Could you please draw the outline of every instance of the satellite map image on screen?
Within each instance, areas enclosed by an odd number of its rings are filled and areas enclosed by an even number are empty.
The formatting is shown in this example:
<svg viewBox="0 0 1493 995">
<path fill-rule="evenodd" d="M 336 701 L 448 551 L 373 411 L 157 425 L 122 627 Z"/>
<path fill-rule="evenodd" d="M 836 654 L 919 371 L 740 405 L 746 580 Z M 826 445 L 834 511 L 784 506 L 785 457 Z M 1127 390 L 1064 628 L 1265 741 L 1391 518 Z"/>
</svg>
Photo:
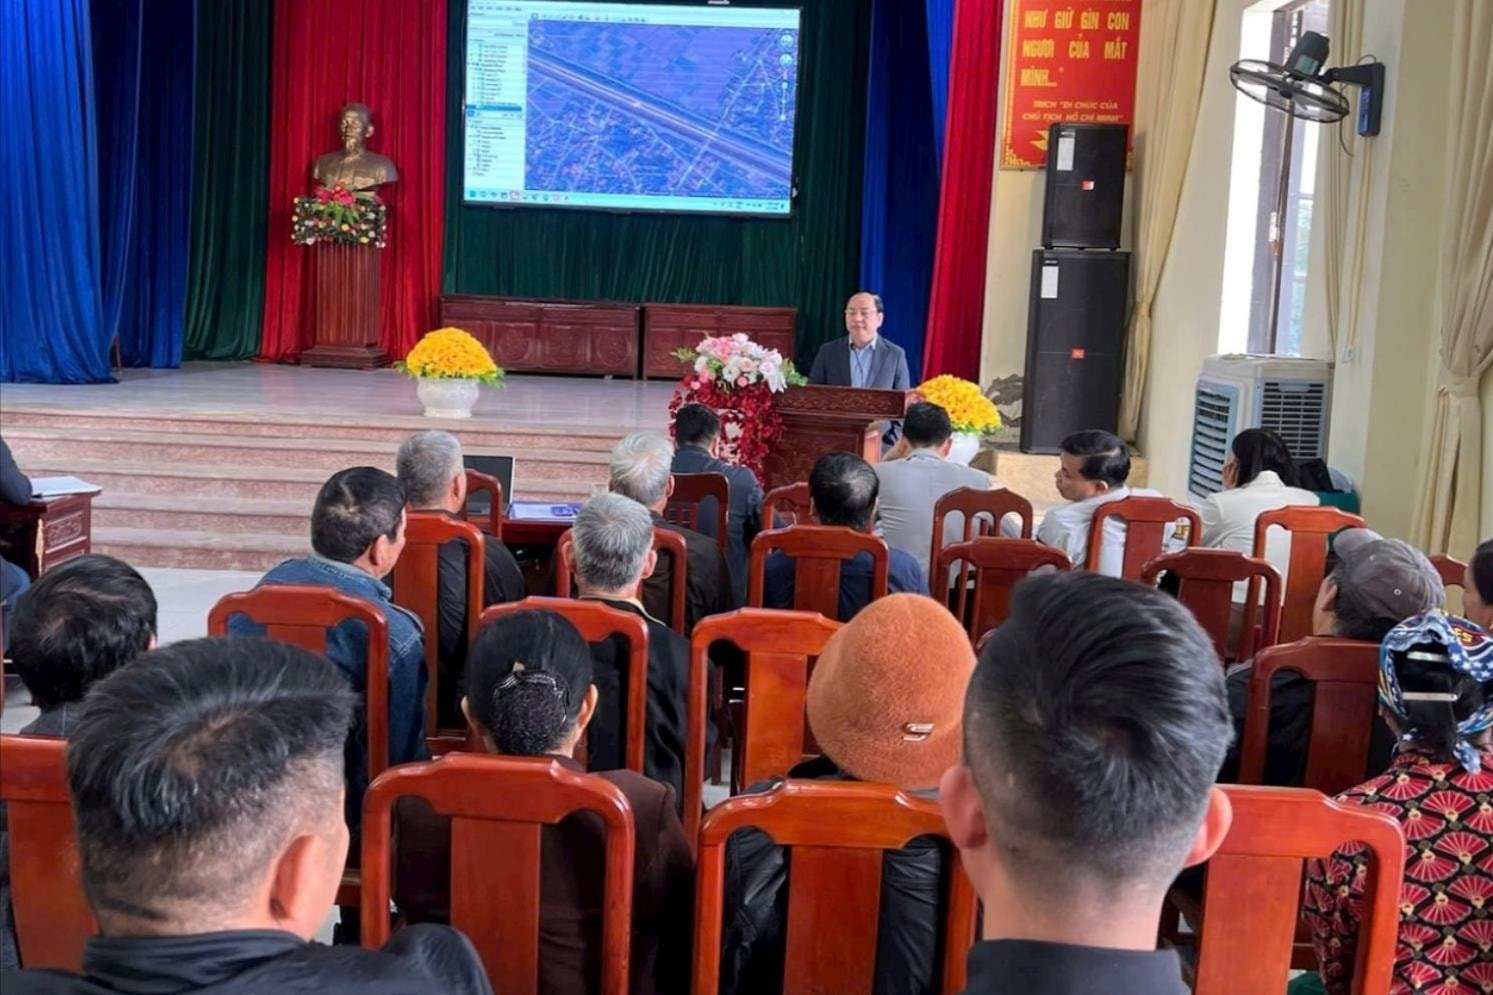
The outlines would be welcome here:
<svg viewBox="0 0 1493 995">
<path fill-rule="evenodd" d="M 730 28 L 535 20 L 530 23 L 528 46 L 528 104 L 525 187 L 529 190 L 786 200 L 790 196 L 798 50 L 797 31 L 783 28 Z"/>
</svg>

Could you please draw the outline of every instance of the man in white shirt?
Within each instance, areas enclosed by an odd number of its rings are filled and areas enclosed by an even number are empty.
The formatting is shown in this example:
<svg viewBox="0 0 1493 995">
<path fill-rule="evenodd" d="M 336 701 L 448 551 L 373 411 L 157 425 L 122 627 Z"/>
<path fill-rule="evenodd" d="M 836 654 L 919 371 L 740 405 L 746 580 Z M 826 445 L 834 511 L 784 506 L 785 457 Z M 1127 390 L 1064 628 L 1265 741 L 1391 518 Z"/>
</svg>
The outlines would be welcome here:
<svg viewBox="0 0 1493 995">
<path fill-rule="evenodd" d="M 904 458 L 877 464 L 874 468 L 880 483 L 876 530 L 892 548 L 904 550 L 917 560 L 925 576 L 929 576 L 934 506 L 943 496 L 959 488 L 991 489 L 992 481 L 988 474 L 947 460 L 952 443 L 952 426 L 947 412 L 936 404 L 919 402 L 909 406 L 903 420 L 903 435 L 912 451 Z M 945 518 L 941 546 L 963 539 L 963 515 L 951 514 Z"/>
<path fill-rule="evenodd" d="M 1049 510 L 1037 530 L 1036 540 L 1063 550 L 1075 566 L 1082 567 L 1086 561 L 1091 523 L 1096 509 L 1101 505 L 1131 496 L 1163 496 L 1153 489 L 1132 489 L 1126 486 L 1131 463 L 1128 447 L 1118 436 L 1103 430 L 1087 430 L 1068 435 L 1060 445 L 1060 467 L 1055 476 L 1056 489 L 1069 503 Z M 1118 577 L 1122 572 L 1126 525 L 1112 517 L 1106 522 L 1097 573 Z M 1178 551 L 1186 546 L 1186 537 L 1172 533 L 1164 544 L 1164 552 Z M 1003 527 L 1003 534 L 1013 534 Z"/>
</svg>

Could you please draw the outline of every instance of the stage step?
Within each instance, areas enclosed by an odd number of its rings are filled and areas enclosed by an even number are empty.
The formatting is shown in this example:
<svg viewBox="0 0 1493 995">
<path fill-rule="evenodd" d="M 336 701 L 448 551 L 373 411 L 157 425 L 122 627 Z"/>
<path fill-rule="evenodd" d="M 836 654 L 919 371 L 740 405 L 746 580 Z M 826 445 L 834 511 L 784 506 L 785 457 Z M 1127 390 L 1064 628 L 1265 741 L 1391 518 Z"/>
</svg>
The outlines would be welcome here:
<svg viewBox="0 0 1493 995">
<path fill-rule="evenodd" d="M 158 529 L 110 526 L 94 526 L 92 551 L 109 555 L 137 566 L 192 568 L 196 569 L 266 571 L 285 559 L 307 555 L 309 551 L 309 539 L 302 536 L 251 533 L 235 534 L 179 530 L 164 533 Z"/>
</svg>

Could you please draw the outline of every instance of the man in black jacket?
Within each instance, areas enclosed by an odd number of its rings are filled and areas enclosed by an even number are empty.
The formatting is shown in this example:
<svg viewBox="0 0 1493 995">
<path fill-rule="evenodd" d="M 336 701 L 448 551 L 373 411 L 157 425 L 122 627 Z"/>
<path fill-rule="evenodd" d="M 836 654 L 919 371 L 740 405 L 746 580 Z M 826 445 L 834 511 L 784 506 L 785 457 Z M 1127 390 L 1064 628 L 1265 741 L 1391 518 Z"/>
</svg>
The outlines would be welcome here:
<svg viewBox="0 0 1493 995">
<path fill-rule="evenodd" d="M 458 519 L 467 502 L 466 474 L 460 442 L 448 432 L 430 429 L 411 436 L 401 445 L 397 457 L 397 475 L 407 494 L 409 510 L 435 513 Z M 453 540 L 440 547 L 438 572 L 439 636 L 438 658 L 440 668 L 438 720 L 443 728 L 460 727 L 463 723 L 459 708 L 468 638 L 466 612 L 466 548 L 462 542 Z M 523 574 L 514 556 L 498 538 L 484 534 L 484 607 L 521 600 L 526 594 Z"/>
<path fill-rule="evenodd" d="M 301 990 L 323 995 L 414 992 L 491 993 L 484 970 L 469 942 L 448 927 L 421 926 L 398 935 L 380 951 L 309 943 L 329 911 L 341 878 L 350 837 L 342 817 L 343 747 L 354 705 L 344 678 L 325 658 L 283 643 L 243 638 L 191 641 L 152 651 L 95 687 L 68 747 L 68 782 L 76 817 L 83 883 L 100 931 L 85 948 L 82 976 L 54 969 L 6 973 L 0 987 L 8 995 L 129 992 L 238 993 Z"/>
<path fill-rule="evenodd" d="M 752 540 L 766 526 L 760 519 L 765 492 L 750 468 L 728 464 L 718 458 L 721 428 L 720 418 L 705 405 L 691 403 L 681 406 L 676 413 L 674 423 L 676 449 L 671 467 L 674 474 L 719 473 L 727 478 L 729 495 L 727 520 L 728 544 L 728 564 L 731 574 L 733 599 L 736 605 L 745 604 L 749 550 Z M 698 531 L 714 539 L 716 526 L 716 507 L 713 498 L 700 503 Z"/>
<path fill-rule="evenodd" d="M 0 504 L 24 505 L 30 502 L 32 495 L 32 486 L 28 477 L 20 471 L 7 444 L 0 438 Z M 0 557 L 0 616 L 8 616 L 19 594 L 28 586 L 30 579 L 22 568 Z M 8 639 L 8 626 L 6 632 Z"/>
</svg>

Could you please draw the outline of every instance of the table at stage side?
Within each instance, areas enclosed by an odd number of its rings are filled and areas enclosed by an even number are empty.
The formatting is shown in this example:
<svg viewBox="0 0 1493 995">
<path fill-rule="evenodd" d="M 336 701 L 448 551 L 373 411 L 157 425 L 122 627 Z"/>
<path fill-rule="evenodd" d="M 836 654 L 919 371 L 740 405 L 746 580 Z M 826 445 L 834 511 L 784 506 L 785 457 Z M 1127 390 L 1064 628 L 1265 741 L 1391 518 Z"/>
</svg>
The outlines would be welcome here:
<svg viewBox="0 0 1493 995">
<path fill-rule="evenodd" d="M 95 493 L 82 493 L 33 500 L 25 505 L 0 504 L 0 555 L 22 567 L 33 579 L 66 560 L 91 552 L 91 507 Z"/>
</svg>

